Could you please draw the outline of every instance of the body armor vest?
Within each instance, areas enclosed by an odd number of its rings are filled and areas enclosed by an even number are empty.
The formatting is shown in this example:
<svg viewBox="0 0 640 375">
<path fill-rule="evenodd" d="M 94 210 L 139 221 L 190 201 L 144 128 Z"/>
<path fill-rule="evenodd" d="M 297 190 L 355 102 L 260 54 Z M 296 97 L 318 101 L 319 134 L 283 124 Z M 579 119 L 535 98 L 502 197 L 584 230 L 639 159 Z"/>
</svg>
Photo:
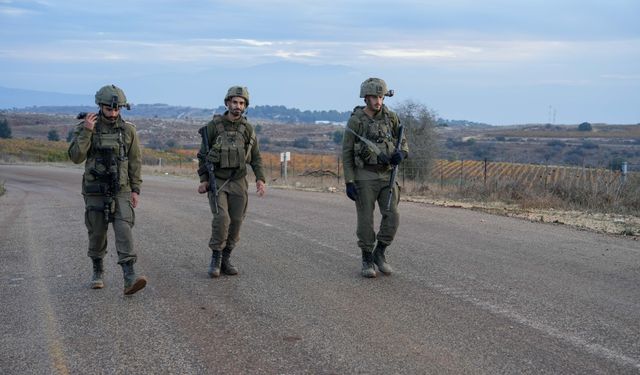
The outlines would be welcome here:
<svg viewBox="0 0 640 375">
<path fill-rule="evenodd" d="M 224 124 L 222 117 L 215 117 L 214 122 L 216 130 L 216 138 L 209 152 L 208 159 L 222 168 L 236 169 L 245 167 L 245 163 L 249 162 L 250 151 L 252 143 L 252 139 L 247 142 L 245 138 L 246 125 L 242 122 L 234 129 L 226 130 Z"/>
<path fill-rule="evenodd" d="M 124 143 L 123 134 L 124 129 L 121 127 L 113 128 L 114 132 L 103 132 L 103 126 L 97 125 L 95 133 L 92 138 L 92 142 L 90 154 L 85 164 L 84 185 L 84 192 L 88 195 L 116 195 L 120 190 L 120 188 L 128 185 L 128 161 L 127 154 Z"/>
<path fill-rule="evenodd" d="M 380 151 L 389 157 L 395 151 L 395 145 L 391 120 L 388 111 L 384 107 L 382 111 L 382 118 L 371 118 L 365 114 L 362 107 L 356 107 L 351 116 L 356 116 L 359 121 L 359 125 L 358 134 L 374 143 Z M 366 144 L 356 137 L 354 145 L 354 160 L 357 167 L 362 168 L 367 165 L 378 165 L 377 154 Z"/>
</svg>

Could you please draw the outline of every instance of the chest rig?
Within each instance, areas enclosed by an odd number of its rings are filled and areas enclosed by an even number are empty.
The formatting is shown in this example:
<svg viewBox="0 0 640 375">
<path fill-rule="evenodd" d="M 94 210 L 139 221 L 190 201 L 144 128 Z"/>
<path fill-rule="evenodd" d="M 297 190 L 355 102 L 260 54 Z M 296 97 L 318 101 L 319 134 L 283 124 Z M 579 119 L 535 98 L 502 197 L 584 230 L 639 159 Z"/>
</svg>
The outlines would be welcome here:
<svg viewBox="0 0 640 375">
<path fill-rule="evenodd" d="M 247 127 L 244 121 L 240 121 L 236 127 L 230 126 L 226 127 L 221 116 L 214 116 L 214 122 L 216 133 L 216 137 L 207 157 L 212 162 L 216 164 L 221 168 L 226 169 L 232 169 L 245 168 L 245 163 L 247 163 L 249 158 L 252 138 L 248 141 L 244 138 Z"/>
<path fill-rule="evenodd" d="M 103 212 L 105 222 L 113 222 L 116 207 L 115 196 L 119 193 L 122 187 L 128 185 L 128 163 L 127 152 L 124 145 L 123 124 L 119 124 L 108 130 L 98 122 L 96 126 L 96 131 L 92 138 L 91 151 L 85 163 L 85 173 L 83 177 L 83 194 L 90 196 L 103 196 L 102 206 L 89 206 L 88 210 Z"/>
<path fill-rule="evenodd" d="M 383 153 L 389 157 L 395 150 L 395 145 L 392 125 L 389 113 L 387 109 L 383 107 L 382 112 L 382 116 L 376 116 L 372 118 L 366 115 L 363 110 L 364 107 L 356 107 L 351 115 L 357 117 L 359 125 L 358 135 L 373 143 L 375 147 L 373 148 L 365 142 L 356 137 L 354 145 L 354 160 L 357 167 L 362 168 L 365 166 L 378 165 L 378 153 Z"/>
<path fill-rule="evenodd" d="M 124 138 L 122 123 L 112 128 L 107 128 L 103 125 L 97 122 L 94 136 L 93 134 L 90 154 L 85 164 L 84 185 L 84 193 L 90 195 L 109 195 L 114 196 L 119 192 L 121 187 L 127 185 L 128 179 L 128 161 Z"/>
</svg>

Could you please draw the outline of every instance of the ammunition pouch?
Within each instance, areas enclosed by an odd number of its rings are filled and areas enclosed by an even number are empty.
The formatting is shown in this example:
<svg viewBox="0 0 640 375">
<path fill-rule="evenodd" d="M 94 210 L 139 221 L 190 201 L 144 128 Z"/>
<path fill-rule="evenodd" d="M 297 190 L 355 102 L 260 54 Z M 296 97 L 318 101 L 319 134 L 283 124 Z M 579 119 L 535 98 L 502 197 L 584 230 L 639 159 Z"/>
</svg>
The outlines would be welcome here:
<svg viewBox="0 0 640 375">
<path fill-rule="evenodd" d="M 246 147 L 244 135 L 246 127 L 244 124 L 240 124 L 237 130 L 226 130 L 221 122 L 217 122 L 216 127 L 218 135 L 207 156 L 207 160 L 224 169 L 234 169 L 243 168 L 246 162 Z"/>
<path fill-rule="evenodd" d="M 101 183 L 97 182 L 99 183 L 85 183 L 84 188 L 84 193 L 87 195 L 106 195 L 109 191 L 109 185 L 106 183 Z"/>
</svg>

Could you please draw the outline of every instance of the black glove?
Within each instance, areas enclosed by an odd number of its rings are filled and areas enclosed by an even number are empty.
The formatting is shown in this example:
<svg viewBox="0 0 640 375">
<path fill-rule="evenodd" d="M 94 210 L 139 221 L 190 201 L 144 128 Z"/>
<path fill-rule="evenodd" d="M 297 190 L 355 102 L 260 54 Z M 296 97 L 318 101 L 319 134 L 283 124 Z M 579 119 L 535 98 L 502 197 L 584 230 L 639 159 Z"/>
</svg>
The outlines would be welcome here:
<svg viewBox="0 0 640 375">
<path fill-rule="evenodd" d="M 358 197 L 358 193 L 356 187 L 354 183 L 351 182 L 346 184 L 346 193 L 350 200 L 356 201 Z"/>
<path fill-rule="evenodd" d="M 387 155 L 381 152 L 381 153 L 377 155 L 377 160 L 378 164 L 385 165 L 389 165 L 390 161 Z"/>
<path fill-rule="evenodd" d="M 404 158 L 405 159 L 407 157 L 406 152 L 401 150 L 398 150 L 393 153 L 389 161 L 390 164 L 395 166 L 396 165 L 400 164 Z"/>
</svg>

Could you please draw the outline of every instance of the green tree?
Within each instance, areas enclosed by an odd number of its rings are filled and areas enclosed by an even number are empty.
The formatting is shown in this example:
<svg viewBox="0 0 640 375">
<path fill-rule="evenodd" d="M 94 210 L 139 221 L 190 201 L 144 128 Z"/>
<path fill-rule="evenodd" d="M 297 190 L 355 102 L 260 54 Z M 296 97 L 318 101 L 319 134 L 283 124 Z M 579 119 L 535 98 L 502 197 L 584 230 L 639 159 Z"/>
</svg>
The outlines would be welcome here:
<svg viewBox="0 0 640 375">
<path fill-rule="evenodd" d="M 294 147 L 299 148 L 308 148 L 312 145 L 311 144 L 308 137 L 304 136 L 305 137 L 297 138 L 295 139 L 293 145 Z"/>
<path fill-rule="evenodd" d="M 47 137 L 49 141 L 59 141 L 60 139 L 59 135 L 56 129 L 51 129 L 48 133 Z"/>
<path fill-rule="evenodd" d="M 6 118 L 2 118 L 1 120 L 0 118 L 0 138 L 9 139 L 7 138 L 12 138 L 12 134 L 11 129 Z"/>
<path fill-rule="evenodd" d="M 168 139 L 165 144 L 168 149 L 174 149 L 178 147 L 178 144 L 176 140 L 174 139 Z"/>
<path fill-rule="evenodd" d="M 333 137 L 332 135 L 333 141 L 333 142 L 337 144 L 341 144 L 343 140 L 344 134 L 344 130 L 337 130 L 333 132 Z"/>
<path fill-rule="evenodd" d="M 66 140 L 69 144 L 73 139 L 74 135 L 74 129 L 72 129 L 68 131 Z"/>
<path fill-rule="evenodd" d="M 578 126 L 578 130 L 581 131 L 592 131 L 592 125 L 588 122 L 583 122 Z"/>
</svg>

